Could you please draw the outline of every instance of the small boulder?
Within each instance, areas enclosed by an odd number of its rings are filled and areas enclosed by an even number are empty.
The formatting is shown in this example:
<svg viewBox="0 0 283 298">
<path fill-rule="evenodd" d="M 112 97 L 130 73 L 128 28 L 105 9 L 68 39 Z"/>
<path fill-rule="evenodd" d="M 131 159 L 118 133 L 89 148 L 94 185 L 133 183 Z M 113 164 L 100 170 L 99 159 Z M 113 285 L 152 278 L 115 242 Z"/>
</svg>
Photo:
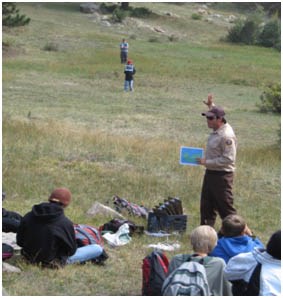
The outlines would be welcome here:
<svg viewBox="0 0 283 298">
<path fill-rule="evenodd" d="M 125 219 L 123 215 L 122 215 L 118 212 L 113 209 L 98 202 L 95 202 L 92 206 L 87 212 L 87 215 L 91 216 L 100 215 L 106 215 L 114 217 L 112 218 L 116 217 L 120 218 Z"/>
</svg>

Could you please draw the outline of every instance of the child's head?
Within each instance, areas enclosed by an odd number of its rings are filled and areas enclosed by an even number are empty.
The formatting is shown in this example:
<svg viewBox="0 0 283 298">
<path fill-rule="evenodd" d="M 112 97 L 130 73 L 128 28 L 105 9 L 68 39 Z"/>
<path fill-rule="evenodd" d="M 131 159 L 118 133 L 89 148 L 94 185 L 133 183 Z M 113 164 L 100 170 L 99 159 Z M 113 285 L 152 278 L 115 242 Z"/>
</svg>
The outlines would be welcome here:
<svg viewBox="0 0 283 298">
<path fill-rule="evenodd" d="M 243 235 L 246 227 L 246 223 L 244 219 L 240 216 L 235 214 L 230 214 L 232 215 L 229 215 L 223 219 L 222 224 L 221 231 L 224 237 L 234 237 L 238 236 Z"/>
<path fill-rule="evenodd" d="M 133 61 L 129 59 L 127 62 L 127 64 L 133 64 Z"/>
<path fill-rule="evenodd" d="M 193 230 L 190 236 L 191 245 L 192 245 L 194 252 L 199 253 L 203 253 L 207 254 L 211 252 L 213 250 L 217 243 L 217 234 L 215 230 L 210 226 L 206 225 L 201 225 Z"/>
<path fill-rule="evenodd" d="M 279 230 L 273 234 L 270 238 L 267 244 L 266 249 L 269 254 L 276 259 L 281 260 L 281 230 Z"/>
</svg>

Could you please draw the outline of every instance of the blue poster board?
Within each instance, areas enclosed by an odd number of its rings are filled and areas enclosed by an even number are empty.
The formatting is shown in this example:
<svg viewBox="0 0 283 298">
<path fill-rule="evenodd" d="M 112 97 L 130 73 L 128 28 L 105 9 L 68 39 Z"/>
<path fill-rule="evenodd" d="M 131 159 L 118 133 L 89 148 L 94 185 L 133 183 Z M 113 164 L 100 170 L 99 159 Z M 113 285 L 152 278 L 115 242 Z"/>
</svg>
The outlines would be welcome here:
<svg viewBox="0 0 283 298">
<path fill-rule="evenodd" d="M 180 149 L 180 164 L 185 165 L 190 165 L 194 166 L 199 165 L 196 161 L 196 158 L 203 158 L 203 155 L 204 151 L 202 148 L 186 147 L 182 146 Z"/>
</svg>

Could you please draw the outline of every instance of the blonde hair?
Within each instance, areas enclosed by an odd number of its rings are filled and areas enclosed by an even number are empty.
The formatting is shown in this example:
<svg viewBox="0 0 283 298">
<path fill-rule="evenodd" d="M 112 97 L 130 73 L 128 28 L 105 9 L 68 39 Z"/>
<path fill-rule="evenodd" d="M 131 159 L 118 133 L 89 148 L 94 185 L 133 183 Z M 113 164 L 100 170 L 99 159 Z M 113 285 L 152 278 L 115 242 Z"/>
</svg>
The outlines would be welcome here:
<svg viewBox="0 0 283 298">
<path fill-rule="evenodd" d="M 193 248 L 194 252 L 202 253 L 206 253 L 207 254 L 211 252 L 213 250 L 217 243 L 217 239 L 218 239 L 216 231 L 210 226 L 206 225 L 201 225 L 193 230 L 191 233 L 190 238 L 191 244 Z"/>
</svg>

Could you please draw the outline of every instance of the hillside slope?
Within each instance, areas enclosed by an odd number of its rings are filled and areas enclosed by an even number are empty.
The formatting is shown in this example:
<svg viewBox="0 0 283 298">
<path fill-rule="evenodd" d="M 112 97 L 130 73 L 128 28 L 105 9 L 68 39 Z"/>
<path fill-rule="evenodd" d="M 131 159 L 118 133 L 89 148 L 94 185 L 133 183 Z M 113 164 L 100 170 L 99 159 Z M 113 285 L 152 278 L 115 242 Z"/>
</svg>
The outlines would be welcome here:
<svg viewBox="0 0 283 298">
<path fill-rule="evenodd" d="M 233 24 L 229 20 L 230 16 L 244 16 L 243 12 L 215 6 L 196 3 L 175 4 L 163 3 L 130 3 L 135 7 L 146 7 L 154 12 L 155 16 L 148 18 L 127 18 L 121 23 L 110 23 L 111 14 L 85 14 L 80 12 L 79 3 L 34 2 L 17 4 L 20 11 L 31 18 L 31 23 L 25 27 L 9 29 L 3 28 L 2 37 L 4 42 L 2 68 L 2 183 L 7 196 L 2 207 L 24 214 L 35 204 L 46 200 L 51 190 L 58 186 L 66 186 L 72 191 L 73 199 L 65 214 L 76 223 L 88 223 L 99 227 L 111 218 L 101 215 L 90 217 L 85 214 L 96 201 L 112 207 L 112 196 L 116 194 L 138 204 L 151 208 L 160 203 L 169 195 L 181 197 L 188 220 L 186 234 L 169 236 L 168 241 L 181 244 L 180 250 L 166 253 L 170 259 L 174 254 L 191 251 L 187 235 L 199 224 L 199 198 L 204 169 L 200 167 L 187 167 L 179 165 L 179 150 L 182 145 L 204 148 L 209 131 L 201 113 L 206 108 L 202 102 L 210 92 L 214 94 L 215 102 L 223 106 L 238 138 L 237 170 L 234 188 L 235 205 L 239 213 L 247 219 L 249 226 L 264 243 L 280 225 L 280 159 L 278 144 L 278 130 L 280 126 L 280 115 L 259 113 L 256 106 L 266 84 L 280 81 L 280 53 L 266 48 L 228 44 L 221 40 Z M 134 236 L 128 245 L 115 249 L 105 244 L 109 257 L 105 266 L 83 265 L 72 265 L 59 270 L 46 270 L 27 264 L 17 255 L 8 261 L 23 270 L 20 274 L 2 273 L 3 286 L 11 296 L 46 296 L 141 295 L 141 266 L 143 257 L 153 249 L 148 246 L 163 241 L 146 235 Z M 123 91 L 124 76 L 119 57 L 119 44 L 123 36 L 130 42 L 130 57 L 136 65 L 135 91 L 130 94 Z M 131 220 L 146 227 L 147 220 L 126 215 Z M 196 21 L 191 15 L 201 12 L 203 17 Z M 218 218 L 216 230 L 221 226 Z"/>
</svg>

